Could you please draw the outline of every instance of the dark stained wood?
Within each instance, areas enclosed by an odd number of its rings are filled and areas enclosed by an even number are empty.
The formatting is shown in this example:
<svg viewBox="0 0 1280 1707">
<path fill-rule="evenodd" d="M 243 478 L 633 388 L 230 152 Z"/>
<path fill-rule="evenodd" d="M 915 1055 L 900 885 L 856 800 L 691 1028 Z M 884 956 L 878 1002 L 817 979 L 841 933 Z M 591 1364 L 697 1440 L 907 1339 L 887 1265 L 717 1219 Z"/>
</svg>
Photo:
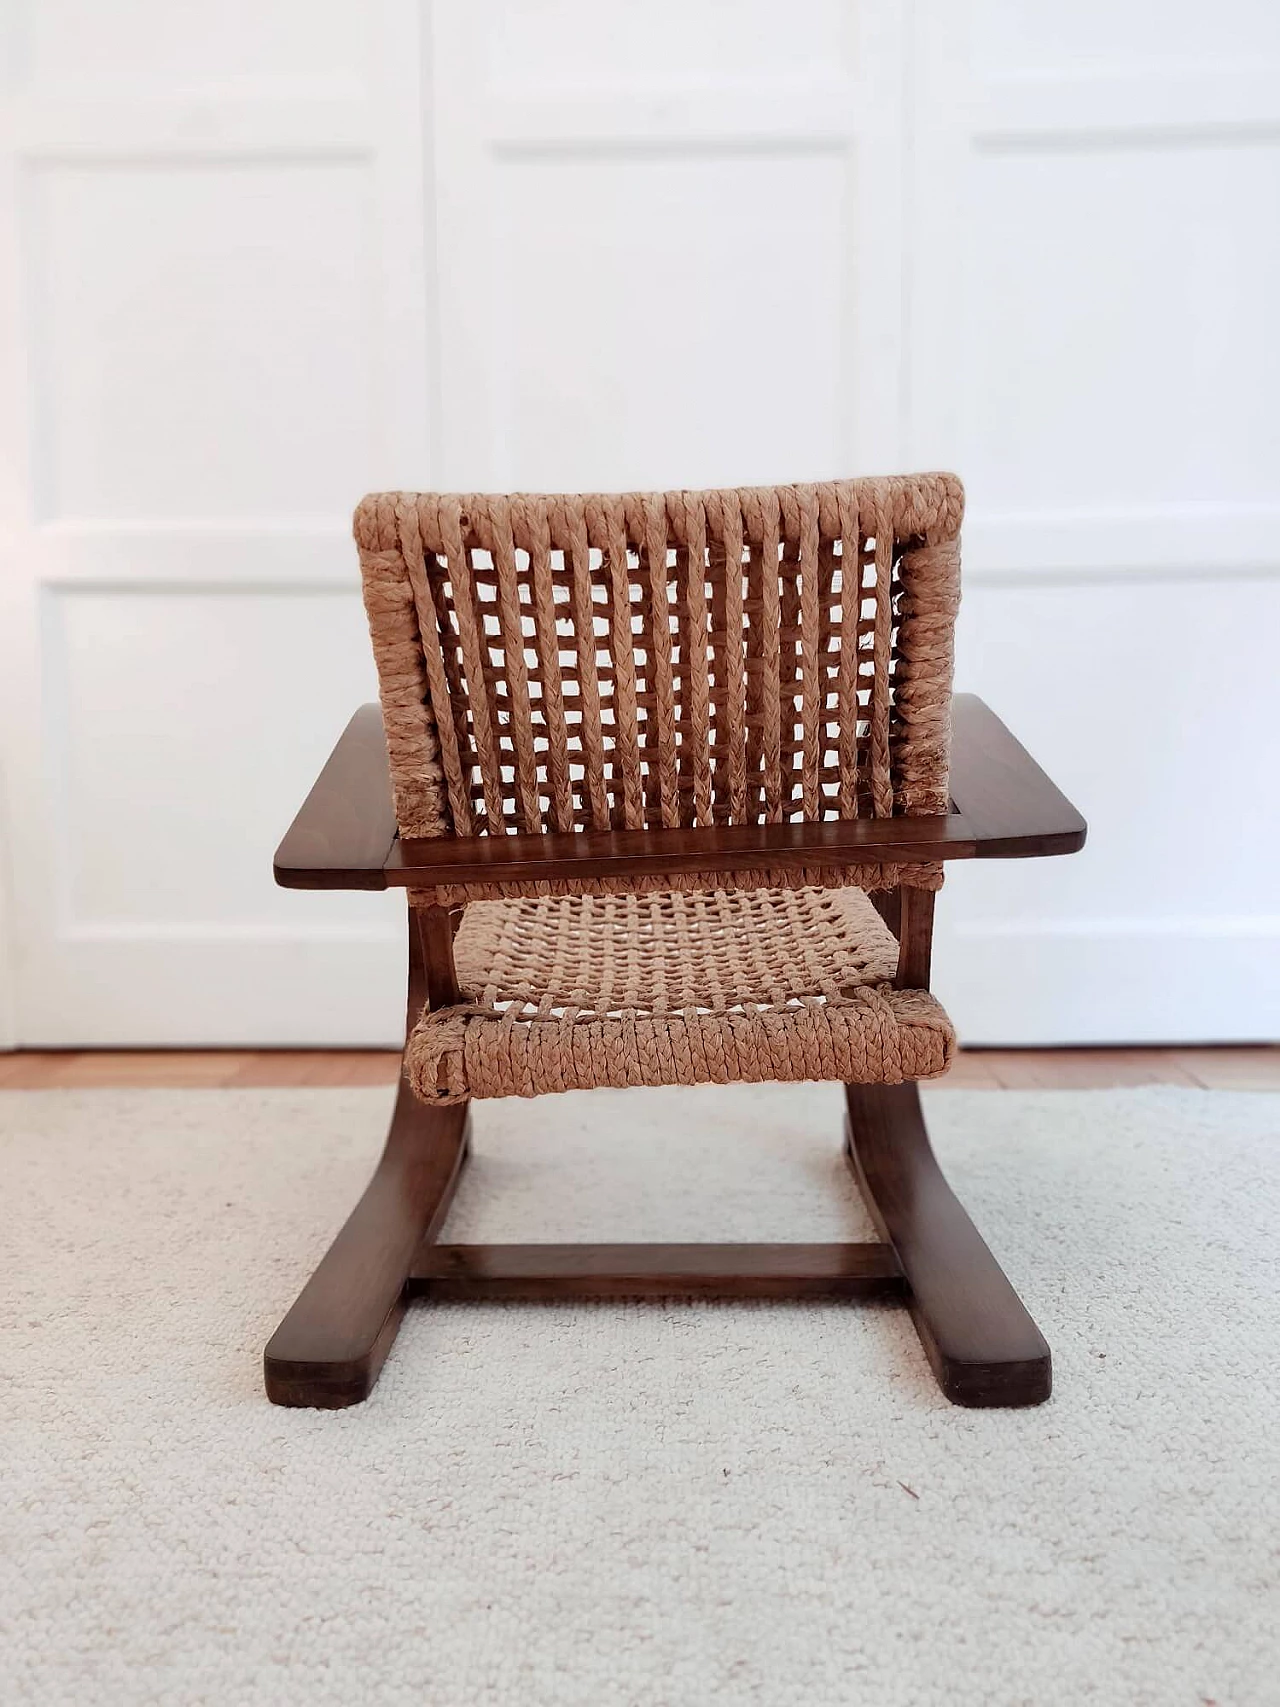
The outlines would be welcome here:
<svg viewBox="0 0 1280 1707">
<path fill-rule="evenodd" d="M 872 891 L 868 897 L 878 913 L 895 937 L 900 937 L 901 927 L 901 893 L 899 889 Z"/>
<path fill-rule="evenodd" d="M 922 1343 L 945 1396 L 965 1406 L 1028 1406 L 1047 1400 L 1051 1390 L 1051 1360 L 1049 1347 L 945 1179 L 930 1144 L 915 1083 L 892 1086 L 847 1086 L 847 1153 L 877 1229 L 896 1251 L 908 1284 L 908 1303 Z"/>
<path fill-rule="evenodd" d="M 898 988 L 928 990 L 930 981 L 935 892 L 905 887 L 895 892 L 898 899 L 898 917 L 899 957 L 895 982 Z"/>
<path fill-rule="evenodd" d="M 956 694 L 952 701 L 953 734 L 949 778 L 952 801 L 975 836 L 977 858 L 1005 858 L 1076 852 L 1085 844 L 1086 822 L 983 700 L 972 694 Z"/>
<path fill-rule="evenodd" d="M 387 887 L 383 868 L 398 833 L 380 707 L 369 703 L 355 712 L 277 850 L 274 867 L 276 882 L 285 887 L 379 889 Z"/>
<path fill-rule="evenodd" d="M 382 1157 L 366 1191 L 264 1351 L 266 1395 L 276 1404 L 338 1409 L 361 1401 L 370 1393 L 401 1321 L 406 1303 L 405 1283 L 418 1249 L 442 1227 L 468 1152 L 468 1105 L 433 1107 L 420 1103 L 402 1078 Z M 407 1027 L 413 1029 L 427 995 L 427 974 L 420 934 L 410 915 Z"/>
<path fill-rule="evenodd" d="M 958 814 L 933 816 L 616 831 L 590 831 L 397 841 L 387 860 L 387 885 L 472 883 L 599 875 L 645 875 L 692 870 L 727 870 L 765 866 L 831 865 L 975 857 L 977 844 L 971 829 Z"/>
<path fill-rule="evenodd" d="M 467 1108 L 422 1106 L 402 1082 L 383 1156 L 364 1196 L 266 1350 L 267 1393 L 276 1403 L 334 1407 L 360 1402 L 371 1390 L 410 1295 L 457 1299 L 713 1295 L 728 1297 L 840 1297 L 904 1291 L 928 1356 L 947 1398 L 964 1405 L 1030 1405 L 1049 1397 L 1050 1350 L 947 1184 L 930 1147 L 915 1086 L 847 1086 L 849 1158 L 885 1244 L 722 1246 L 435 1246 L 467 1151 Z M 366 888 L 781 865 L 873 863 L 1072 852 L 1084 841 L 1085 823 L 981 701 L 957 695 L 951 791 L 959 809 L 941 817 L 398 842 L 378 709 L 366 706 L 353 719 L 277 854 L 276 877 L 284 886 Z M 410 912 L 408 1023 L 411 1029 L 425 1005 L 448 1006 L 459 996 L 452 955 L 454 914 L 434 907 Z M 873 898 L 900 943 L 898 985 L 928 987 L 934 896 L 907 887 L 894 896 Z"/>
<path fill-rule="evenodd" d="M 397 840 L 379 711 L 368 705 L 356 714 L 275 857 L 276 881 L 289 888 L 374 888 L 606 875 L 619 876 L 765 866 L 839 865 L 1062 854 L 1076 851 L 1085 841 L 1084 821 L 992 713 L 972 695 L 956 695 L 951 792 L 959 810 L 944 815 L 821 822 L 406 840 Z"/>
<path fill-rule="evenodd" d="M 455 1005 L 460 999 L 453 949 L 456 910 L 430 907 L 421 909 L 411 909 L 411 929 L 416 927 L 420 934 L 426 983 L 427 1003 L 430 1009 L 435 1010 Z"/>
<path fill-rule="evenodd" d="M 638 1244 L 425 1246 L 420 1250 L 408 1283 L 410 1292 L 437 1300 L 525 1299 L 550 1300 L 708 1296 L 727 1298 L 834 1298 L 902 1293 L 902 1273 L 893 1249 L 883 1243 L 839 1243 L 831 1244 Z"/>
<path fill-rule="evenodd" d="M 434 1109 L 420 1103 L 402 1081 L 384 1153 L 364 1195 L 266 1348 L 264 1366 L 267 1397 L 281 1405 L 338 1408 L 363 1401 L 372 1389 L 404 1314 L 406 1277 L 420 1243 L 442 1225 L 467 1155 L 466 1106 Z"/>
<path fill-rule="evenodd" d="M 855 1297 L 905 1294 L 945 1395 L 966 1405 L 1023 1405 L 1049 1396 L 1049 1350 L 938 1170 L 923 1124 L 916 1087 L 847 1087 L 851 1136 L 848 1153 L 885 1244 L 735 1245 L 435 1246 L 469 1147 L 467 1108 L 421 1105 L 402 1080 L 384 1153 L 364 1195 L 265 1351 L 266 1393 L 276 1404 L 336 1408 L 357 1403 L 369 1396 L 409 1299 L 572 1298 L 715 1296 L 728 1298 Z M 415 1024 L 428 995 L 427 933 L 435 946 L 452 935 L 449 913 L 439 909 L 427 932 L 421 915 L 410 917 L 408 1026 Z M 912 935 L 908 912 L 904 912 L 904 939 Z"/>
</svg>

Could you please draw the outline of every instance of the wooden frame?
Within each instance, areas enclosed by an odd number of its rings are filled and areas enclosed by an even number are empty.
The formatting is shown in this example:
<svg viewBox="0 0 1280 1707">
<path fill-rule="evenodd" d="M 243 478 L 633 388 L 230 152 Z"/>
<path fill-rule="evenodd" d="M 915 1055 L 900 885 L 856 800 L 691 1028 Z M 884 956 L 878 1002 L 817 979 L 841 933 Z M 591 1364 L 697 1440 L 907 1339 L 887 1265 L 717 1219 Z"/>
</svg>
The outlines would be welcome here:
<svg viewBox="0 0 1280 1707">
<path fill-rule="evenodd" d="M 950 780 L 953 810 L 946 815 L 837 821 L 403 841 L 398 834 L 379 707 L 373 703 L 357 710 L 277 852 L 274 867 L 277 884 L 300 889 L 413 887 L 550 878 L 636 875 L 742 868 L 846 865 L 981 858 L 1014 858 L 1073 853 L 1085 844 L 1085 821 L 984 703 L 974 695 L 954 695 Z"/>
<path fill-rule="evenodd" d="M 468 1152 L 468 1110 L 420 1104 L 402 1080 L 381 1161 L 364 1195 L 265 1351 L 267 1396 L 281 1404 L 340 1408 L 368 1397 L 410 1297 L 449 1299 L 711 1296 L 756 1298 L 900 1296 L 907 1304 L 945 1396 L 970 1406 L 1036 1404 L 1051 1392 L 1050 1350 L 950 1188 L 931 1150 L 916 1085 L 847 1085 L 846 1151 L 882 1243 L 755 1245 L 441 1246 L 436 1241 Z M 1085 822 L 987 707 L 972 695 L 953 698 L 952 811 L 936 817 L 567 835 L 487 837 L 408 843 L 398 837 L 378 706 L 356 712 L 277 852 L 276 881 L 297 888 L 361 888 L 724 869 L 756 865 L 842 865 L 1074 853 L 1085 842 Z M 458 1000 L 452 950 L 455 915 L 441 908 L 410 909 L 408 1031 L 424 1009 Z M 929 988 L 934 893 L 905 887 L 874 898 L 899 942 L 898 986 Z"/>
</svg>

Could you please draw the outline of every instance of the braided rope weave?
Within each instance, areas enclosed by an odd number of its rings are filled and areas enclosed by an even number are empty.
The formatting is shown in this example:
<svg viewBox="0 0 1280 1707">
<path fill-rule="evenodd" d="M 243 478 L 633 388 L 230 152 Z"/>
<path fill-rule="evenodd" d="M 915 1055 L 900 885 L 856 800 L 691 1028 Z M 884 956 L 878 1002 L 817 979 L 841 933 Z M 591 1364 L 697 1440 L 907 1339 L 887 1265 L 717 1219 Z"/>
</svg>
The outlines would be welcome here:
<svg viewBox="0 0 1280 1707">
<path fill-rule="evenodd" d="M 576 496 L 381 494 L 363 500 L 355 519 L 401 833 L 413 837 L 815 820 L 945 811 L 953 630 L 959 590 L 958 537 L 964 494 L 953 475 L 930 475 L 719 491 Z M 779 888 L 826 883 L 939 886 L 940 867 L 752 873 Z M 444 904 L 546 891 L 533 884 L 461 886 L 417 893 L 414 900 Z M 636 885 L 628 879 L 566 884 L 562 892 L 628 892 Z M 676 881 L 685 890 L 720 888 L 737 877 L 690 873 Z"/>
<path fill-rule="evenodd" d="M 759 889 L 699 895 L 677 893 L 487 903 L 468 908 L 454 945 L 462 1002 L 422 1016 L 406 1047 L 406 1073 L 419 1098 L 440 1103 L 593 1087 L 834 1079 L 850 1083 L 891 1083 L 939 1075 L 949 1065 L 955 1037 L 943 1008 L 926 991 L 893 989 L 898 944 L 864 895 L 853 889 L 788 891 Z"/>
<path fill-rule="evenodd" d="M 354 518 L 401 834 L 414 838 L 742 824 L 942 812 L 946 809 L 949 715 L 963 492 L 953 475 L 926 475 L 763 488 L 574 496 L 387 493 L 365 499 Z M 724 871 L 451 885 L 410 891 L 412 906 L 469 904 L 455 947 L 463 1002 L 423 1017 L 406 1048 L 406 1070 L 420 1097 L 448 1101 L 595 1086 L 830 1078 L 890 1083 L 945 1071 L 953 1041 L 949 1021 L 928 993 L 893 988 L 897 945 L 859 890 L 940 886 L 938 863 Z"/>
</svg>

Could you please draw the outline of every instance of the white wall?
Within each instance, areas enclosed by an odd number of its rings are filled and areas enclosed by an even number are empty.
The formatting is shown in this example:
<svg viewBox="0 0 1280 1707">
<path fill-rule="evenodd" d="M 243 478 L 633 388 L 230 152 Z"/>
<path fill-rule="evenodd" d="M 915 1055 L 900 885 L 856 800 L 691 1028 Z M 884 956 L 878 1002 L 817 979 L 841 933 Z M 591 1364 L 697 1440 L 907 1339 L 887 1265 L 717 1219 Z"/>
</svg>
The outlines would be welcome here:
<svg viewBox="0 0 1280 1707">
<path fill-rule="evenodd" d="M 0 703 L 10 843 L 13 1033 L 24 1043 L 392 1042 L 400 1014 L 396 899 L 285 894 L 270 887 L 270 850 L 352 703 L 374 691 L 347 518 L 359 493 L 373 486 L 611 487 L 808 478 L 903 467 L 956 466 L 970 487 L 960 674 L 1013 724 L 1091 818 L 1091 846 L 1075 860 L 953 871 L 940 914 L 939 987 L 970 1042 L 1238 1038 L 1280 1033 L 1273 865 L 1280 487 L 1273 400 L 1279 390 L 1280 14 L 1262 3 L 1029 6 L 1012 1 L 654 0 L 643 8 L 581 0 L 223 0 L 27 0 L 9 11 L 0 220 L 0 429 L 8 452 L 0 498 Z"/>
</svg>

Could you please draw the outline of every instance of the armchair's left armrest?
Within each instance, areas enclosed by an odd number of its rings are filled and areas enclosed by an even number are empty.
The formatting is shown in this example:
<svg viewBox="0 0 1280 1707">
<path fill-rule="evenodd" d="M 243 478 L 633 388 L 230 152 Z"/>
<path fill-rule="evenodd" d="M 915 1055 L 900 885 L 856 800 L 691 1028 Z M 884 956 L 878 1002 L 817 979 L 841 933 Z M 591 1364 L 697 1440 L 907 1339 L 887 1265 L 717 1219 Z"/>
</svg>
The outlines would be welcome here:
<svg viewBox="0 0 1280 1707">
<path fill-rule="evenodd" d="M 277 850 L 274 862 L 275 881 L 282 887 L 304 889 L 341 888 L 379 890 L 387 888 L 386 863 L 398 834 L 381 713 L 378 704 L 365 704 L 355 712 Z"/>
</svg>

